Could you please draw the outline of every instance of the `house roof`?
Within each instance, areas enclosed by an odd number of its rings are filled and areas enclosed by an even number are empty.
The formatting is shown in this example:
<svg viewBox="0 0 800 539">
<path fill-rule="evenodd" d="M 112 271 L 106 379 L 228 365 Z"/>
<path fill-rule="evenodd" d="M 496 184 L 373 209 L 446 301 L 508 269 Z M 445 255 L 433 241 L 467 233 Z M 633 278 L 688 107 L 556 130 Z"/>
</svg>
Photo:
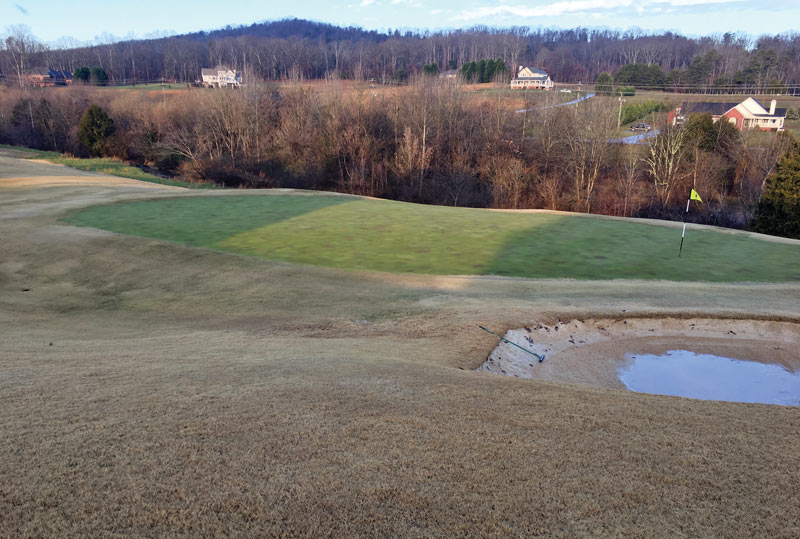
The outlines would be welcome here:
<svg viewBox="0 0 800 539">
<path fill-rule="evenodd" d="M 770 118 L 785 117 L 786 109 L 775 109 L 774 114 L 769 114 L 769 108 L 764 106 L 754 98 L 750 97 L 738 105 L 740 112 L 745 112 L 750 116 L 757 118 Z"/>
<path fill-rule="evenodd" d="M 714 116 L 721 116 L 726 112 L 736 107 L 739 103 L 700 102 L 699 102 L 689 102 L 681 104 L 681 112 L 683 115 L 696 114 L 701 114 L 710 113 Z"/>
<path fill-rule="evenodd" d="M 529 70 L 536 76 L 545 76 L 545 78 L 548 74 L 545 70 L 538 68 L 527 66 L 520 65 L 517 71 L 517 75 L 521 71 L 527 68 Z"/>
<path fill-rule="evenodd" d="M 202 68 L 200 73 L 204 76 L 218 75 L 221 72 L 226 72 L 230 71 L 235 73 L 235 70 L 230 69 L 227 65 L 218 65 L 213 68 Z"/>
<path fill-rule="evenodd" d="M 786 115 L 787 109 L 785 108 L 776 108 L 774 114 L 756 114 L 753 116 L 760 117 L 772 118 L 777 117 L 785 117 Z"/>
<path fill-rule="evenodd" d="M 65 80 L 73 78 L 72 73 L 66 70 L 55 70 L 51 68 L 49 72 L 50 77 L 56 79 L 65 79 Z"/>
<path fill-rule="evenodd" d="M 700 114 L 709 113 L 713 116 L 719 117 L 731 110 L 735 108 L 747 117 L 762 118 L 778 118 L 785 117 L 787 108 L 776 108 L 773 114 L 769 114 L 769 109 L 764 107 L 758 101 L 750 97 L 740 103 L 698 102 L 689 102 L 681 104 L 681 113 L 686 116 L 693 114 Z"/>
</svg>

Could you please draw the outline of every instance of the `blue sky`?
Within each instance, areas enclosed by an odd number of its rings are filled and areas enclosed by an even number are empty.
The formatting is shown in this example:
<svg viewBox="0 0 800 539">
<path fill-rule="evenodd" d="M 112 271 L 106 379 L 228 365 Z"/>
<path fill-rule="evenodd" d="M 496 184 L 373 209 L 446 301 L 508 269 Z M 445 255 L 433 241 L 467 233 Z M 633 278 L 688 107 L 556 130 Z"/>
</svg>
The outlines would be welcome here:
<svg viewBox="0 0 800 539">
<path fill-rule="evenodd" d="M 781 0 L 770 2 L 747 0 L 330 0 L 301 0 L 293 2 L 257 2 L 240 0 L 175 2 L 166 0 L 0 0 L 0 34 L 9 25 L 26 24 L 40 40 L 50 43 L 67 36 L 83 42 L 108 41 L 112 37 L 152 37 L 169 33 L 179 33 L 288 17 L 297 17 L 344 25 L 355 25 L 370 29 L 434 29 L 466 27 L 480 24 L 494 26 L 572 27 L 581 26 L 626 29 L 636 27 L 646 30 L 671 30 L 690 35 L 703 35 L 727 32 L 745 32 L 754 36 L 800 30 L 800 0 Z"/>
</svg>

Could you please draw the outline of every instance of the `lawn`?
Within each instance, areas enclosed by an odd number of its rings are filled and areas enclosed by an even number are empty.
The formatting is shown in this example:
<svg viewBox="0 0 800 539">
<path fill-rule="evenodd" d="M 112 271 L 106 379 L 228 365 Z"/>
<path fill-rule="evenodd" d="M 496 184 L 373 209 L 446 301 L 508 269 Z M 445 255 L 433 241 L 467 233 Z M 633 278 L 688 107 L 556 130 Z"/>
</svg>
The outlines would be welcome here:
<svg viewBox="0 0 800 539">
<path fill-rule="evenodd" d="M 678 257 L 680 228 L 588 216 L 540 213 L 530 214 L 409 204 L 325 195 L 234 195 L 230 196 L 178 198 L 124 203 L 93 207 L 66 215 L 66 222 L 127 234 L 155 238 L 286 262 L 351 269 L 406 273 L 513 276 L 517 277 L 595 279 L 635 278 L 683 281 L 748 282 L 800 281 L 800 245 L 763 241 L 742 233 L 731 233 L 708 228 L 688 230 L 682 257 Z"/>
</svg>

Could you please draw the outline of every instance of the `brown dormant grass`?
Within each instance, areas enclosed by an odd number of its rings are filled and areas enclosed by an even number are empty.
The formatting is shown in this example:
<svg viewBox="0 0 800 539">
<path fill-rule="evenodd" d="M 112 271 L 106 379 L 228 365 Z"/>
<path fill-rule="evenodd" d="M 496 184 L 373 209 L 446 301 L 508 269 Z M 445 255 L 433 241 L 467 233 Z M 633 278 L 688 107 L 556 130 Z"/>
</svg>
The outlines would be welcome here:
<svg viewBox="0 0 800 539">
<path fill-rule="evenodd" d="M 479 322 L 501 331 L 541 319 L 627 311 L 627 315 L 693 312 L 713 316 L 800 317 L 800 285 L 733 285 L 645 282 L 571 282 L 352 273 L 277 263 L 63 225 L 56 220 L 66 209 L 109 201 L 176 194 L 109 178 L 106 183 L 2 188 L 3 177 L 47 176 L 45 166 L 0 157 L 0 537 L 170 536 L 325 536 L 782 537 L 800 537 L 800 473 L 795 463 L 800 440 L 800 409 L 693 401 L 571 385 L 511 379 L 472 372 L 497 343 L 476 327 Z"/>
</svg>

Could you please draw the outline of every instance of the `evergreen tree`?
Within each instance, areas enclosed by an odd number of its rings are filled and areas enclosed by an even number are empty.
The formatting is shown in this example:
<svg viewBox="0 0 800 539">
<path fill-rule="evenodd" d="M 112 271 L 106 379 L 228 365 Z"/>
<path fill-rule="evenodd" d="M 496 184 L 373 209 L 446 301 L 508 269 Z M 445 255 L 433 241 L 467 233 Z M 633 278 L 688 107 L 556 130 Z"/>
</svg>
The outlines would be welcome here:
<svg viewBox="0 0 800 539">
<path fill-rule="evenodd" d="M 425 64 L 422 71 L 424 75 L 433 76 L 438 75 L 439 71 L 438 65 L 436 63 L 432 63 L 430 64 Z"/>
<path fill-rule="evenodd" d="M 465 82 L 471 82 L 475 75 L 475 62 L 468 62 L 463 64 L 459 70 L 461 76 Z"/>
<path fill-rule="evenodd" d="M 80 81 L 86 83 L 89 81 L 91 73 L 90 69 L 84 66 L 76 68 L 73 74 L 73 79 L 76 81 Z"/>
<path fill-rule="evenodd" d="M 99 67 L 94 67 L 91 71 L 90 79 L 92 84 L 96 86 L 106 86 L 109 78 L 106 72 L 103 68 Z"/>
<path fill-rule="evenodd" d="M 800 239 L 800 143 L 795 141 L 791 150 L 780 159 L 773 174 L 767 180 L 765 188 L 758 205 L 753 224 L 753 229 L 757 232 Z"/>
<path fill-rule="evenodd" d="M 96 105 L 92 104 L 85 112 L 80 122 L 78 130 L 78 138 L 80 142 L 92 156 L 98 156 L 102 155 L 108 138 L 114 131 L 114 122 L 103 109 Z"/>
<path fill-rule="evenodd" d="M 595 93 L 606 95 L 611 94 L 613 86 L 613 78 L 611 74 L 606 72 L 603 72 L 597 77 L 595 85 Z"/>
</svg>

